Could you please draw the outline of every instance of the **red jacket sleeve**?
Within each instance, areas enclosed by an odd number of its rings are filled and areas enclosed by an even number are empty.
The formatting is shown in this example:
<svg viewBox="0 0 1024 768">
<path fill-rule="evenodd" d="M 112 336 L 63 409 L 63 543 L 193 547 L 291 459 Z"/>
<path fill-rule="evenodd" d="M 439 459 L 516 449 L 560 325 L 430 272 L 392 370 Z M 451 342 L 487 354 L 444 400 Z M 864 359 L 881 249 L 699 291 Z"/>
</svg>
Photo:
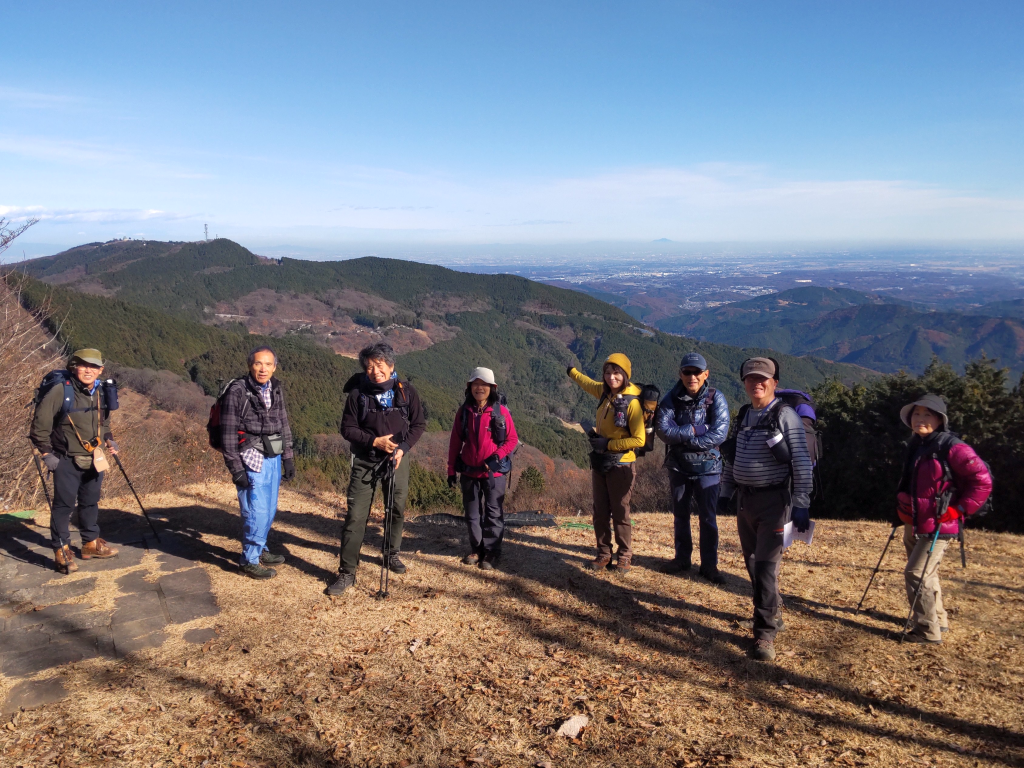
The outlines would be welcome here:
<svg viewBox="0 0 1024 768">
<path fill-rule="evenodd" d="M 504 414 L 507 426 L 506 442 L 497 451 L 499 458 L 503 459 L 512 453 L 518 445 L 518 435 L 515 428 L 511 414 L 505 406 L 500 406 L 501 410 Z"/>
<path fill-rule="evenodd" d="M 992 490 L 992 479 L 988 468 L 972 448 L 965 443 L 959 443 L 949 451 L 949 464 L 954 478 L 955 492 L 950 505 L 958 508 L 965 515 L 973 514 L 986 502 Z"/>
<path fill-rule="evenodd" d="M 462 406 L 457 410 L 450 436 L 448 456 L 447 475 L 450 476 L 456 474 L 455 466 L 457 459 L 461 452 L 463 445 L 461 437 L 461 430 Z"/>
</svg>

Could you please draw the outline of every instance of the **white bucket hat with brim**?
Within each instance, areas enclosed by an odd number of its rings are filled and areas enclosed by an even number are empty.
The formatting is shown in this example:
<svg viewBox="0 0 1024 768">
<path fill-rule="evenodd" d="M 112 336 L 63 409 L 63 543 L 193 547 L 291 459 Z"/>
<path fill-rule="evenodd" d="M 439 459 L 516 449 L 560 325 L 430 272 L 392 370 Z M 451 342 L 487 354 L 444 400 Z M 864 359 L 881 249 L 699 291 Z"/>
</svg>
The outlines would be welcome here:
<svg viewBox="0 0 1024 768">
<path fill-rule="evenodd" d="M 476 367 L 471 373 L 467 381 L 468 385 L 474 381 L 479 380 L 489 385 L 496 386 L 496 382 L 494 374 L 491 369 L 483 367 Z"/>
<path fill-rule="evenodd" d="M 900 412 L 901 421 L 908 427 L 913 428 L 910 419 L 913 409 L 917 406 L 922 406 L 927 408 L 941 417 L 943 424 L 943 429 L 948 431 L 949 423 L 946 404 L 940 396 L 930 393 L 923 396 L 917 400 L 904 406 Z"/>
</svg>

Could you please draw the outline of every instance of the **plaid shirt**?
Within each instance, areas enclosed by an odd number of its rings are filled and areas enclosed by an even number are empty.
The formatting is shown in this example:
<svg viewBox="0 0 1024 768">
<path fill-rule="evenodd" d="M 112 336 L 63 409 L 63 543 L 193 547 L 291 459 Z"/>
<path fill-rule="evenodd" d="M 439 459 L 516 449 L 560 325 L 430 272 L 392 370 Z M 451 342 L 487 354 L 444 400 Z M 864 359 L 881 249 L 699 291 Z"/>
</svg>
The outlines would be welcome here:
<svg viewBox="0 0 1024 768">
<path fill-rule="evenodd" d="M 259 474 L 262 470 L 264 455 L 260 450 L 254 447 L 250 447 L 241 453 L 241 458 L 244 465 L 251 471 Z M 272 405 L 272 395 L 270 381 L 260 387 L 259 395 L 268 411 Z"/>
<path fill-rule="evenodd" d="M 246 469 L 255 472 L 261 471 L 263 457 L 257 448 L 247 448 L 244 453 L 239 451 L 239 432 L 254 435 L 282 434 L 284 442 L 283 459 L 293 458 L 292 436 L 287 413 L 284 395 L 280 382 L 274 377 L 263 388 L 248 376 L 231 386 L 222 404 L 221 415 L 222 442 L 224 447 L 223 454 L 226 466 L 233 475 Z M 252 451 L 259 455 L 253 457 Z"/>
</svg>

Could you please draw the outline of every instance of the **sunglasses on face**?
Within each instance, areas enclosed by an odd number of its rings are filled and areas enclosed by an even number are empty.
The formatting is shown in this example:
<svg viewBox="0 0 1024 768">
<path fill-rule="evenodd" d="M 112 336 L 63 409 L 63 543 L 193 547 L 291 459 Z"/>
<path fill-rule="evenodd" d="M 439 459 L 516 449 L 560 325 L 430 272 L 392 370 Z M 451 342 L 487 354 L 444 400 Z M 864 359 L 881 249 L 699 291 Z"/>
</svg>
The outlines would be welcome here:
<svg viewBox="0 0 1024 768">
<path fill-rule="evenodd" d="M 686 369 L 681 371 L 681 375 L 688 377 L 699 377 L 703 372 L 702 370 L 690 369 Z"/>
</svg>

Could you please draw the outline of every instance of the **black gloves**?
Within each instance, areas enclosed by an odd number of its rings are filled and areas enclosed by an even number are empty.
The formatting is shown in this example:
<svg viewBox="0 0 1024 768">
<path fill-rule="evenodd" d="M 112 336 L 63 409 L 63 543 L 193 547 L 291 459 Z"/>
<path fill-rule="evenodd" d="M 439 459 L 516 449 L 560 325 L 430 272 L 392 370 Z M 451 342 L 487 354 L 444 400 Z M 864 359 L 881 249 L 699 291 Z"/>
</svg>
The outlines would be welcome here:
<svg viewBox="0 0 1024 768">
<path fill-rule="evenodd" d="M 245 470 L 232 474 L 232 480 L 238 490 L 246 490 L 251 488 L 247 473 Z"/>
<path fill-rule="evenodd" d="M 498 466 L 499 458 L 497 453 L 494 453 L 485 460 L 484 465 L 492 472 L 498 472 Z"/>
<path fill-rule="evenodd" d="M 55 472 L 59 464 L 59 459 L 54 453 L 49 453 L 42 456 L 42 460 L 44 464 L 50 472 Z"/>
<path fill-rule="evenodd" d="M 798 531 L 802 533 L 806 531 L 810 525 L 810 517 L 808 508 L 794 507 L 791 514 L 791 520 Z"/>
<path fill-rule="evenodd" d="M 575 367 L 573 366 L 568 366 L 566 369 L 567 375 L 571 376 L 571 374 Z"/>
<path fill-rule="evenodd" d="M 720 496 L 717 503 L 717 514 L 729 514 L 732 510 L 732 498 L 728 498 L 723 496 Z"/>
<path fill-rule="evenodd" d="M 601 437 L 597 435 L 591 435 L 589 439 L 592 452 L 600 454 L 606 452 L 610 438 Z"/>
<path fill-rule="evenodd" d="M 448 475 L 447 482 L 449 488 L 453 489 L 457 486 L 458 482 L 458 478 L 456 474 L 451 474 L 453 475 Z"/>
<path fill-rule="evenodd" d="M 295 476 L 295 470 L 294 459 L 290 458 L 285 458 L 283 461 L 283 478 L 286 482 L 292 480 Z"/>
</svg>

